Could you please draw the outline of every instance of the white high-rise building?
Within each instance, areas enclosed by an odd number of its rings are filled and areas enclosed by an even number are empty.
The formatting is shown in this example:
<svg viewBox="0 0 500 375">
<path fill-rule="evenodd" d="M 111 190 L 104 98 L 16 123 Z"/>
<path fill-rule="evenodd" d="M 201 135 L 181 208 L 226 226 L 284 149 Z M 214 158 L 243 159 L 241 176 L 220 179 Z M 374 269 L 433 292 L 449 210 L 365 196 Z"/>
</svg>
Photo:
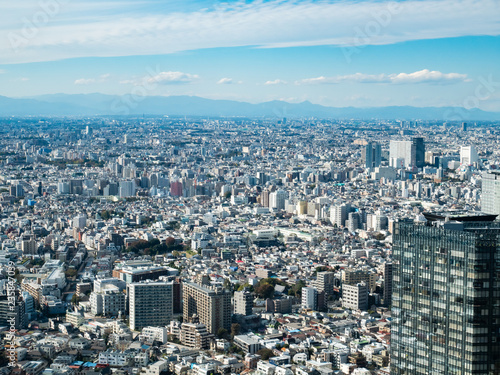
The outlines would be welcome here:
<svg viewBox="0 0 500 375">
<path fill-rule="evenodd" d="M 416 149 L 411 141 L 398 141 L 390 140 L 390 166 L 396 168 L 405 168 L 415 164 L 416 153 Z"/>
<path fill-rule="evenodd" d="M 117 316 L 121 312 L 125 312 L 126 306 L 126 297 L 122 290 L 118 287 L 111 284 L 107 284 L 105 289 L 98 293 L 92 292 L 90 296 L 91 311 L 94 315 Z"/>
<path fill-rule="evenodd" d="M 366 310 L 368 307 L 368 286 L 363 282 L 352 285 L 346 284 L 342 284 L 342 306 L 349 309 L 360 310 Z"/>
<path fill-rule="evenodd" d="M 316 288 L 312 287 L 303 287 L 302 290 L 302 308 L 307 309 L 311 309 L 316 310 L 317 306 L 317 302 L 318 292 Z"/>
<path fill-rule="evenodd" d="M 70 187 L 69 183 L 65 182 L 59 182 L 57 185 L 57 193 L 60 194 L 69 194 L 70 192 Z"/>
<path fill-rule="evenodd" d="M 288 196 L 287 192 L 281 189 L 278 189 L 278 190 L 269 194 L 269 204 L 270 208 L 276 209 L 279 210 L 284 210 L 285 208 L 285 202 L 288 197 Z"/>
<path fill-rule="evenodd" d="M 173 283 L 160 281 L 154 282 L 148 280 L 141 282 L 128 284 L 129 312 L 130 330 L 139 330 L 148 326 L 163 326 L 168 325 L 173 315 Z"/>
<path fill-rule="evenodd" d="M 85 215 L 78 215 L 80 216 L 76 216 L 73 220 L 73 227 L 76 228 L 81 229 L 85 228 L 87 221 L 87 219 Z"/>
<path fill-rule="evenodd" d="M 235 291 L 234 294 L 234 314 L 238 314 L 240 315 L 247 316 L 252 315 L 253 301 L 253 294 L 248 291 Z"/>
<path fill-rule="evenodd" d="M 335 274 L 332 272 L 325 271 L 327 272 L 321 272 L 317 273 L 317 279 L 313 282 L 314 287 L 319 291 L 317 292 L 323 292 L 324 290 L 326 297 L 333 296 L 334 290 L 334 288 Z"/>
<path fill-rule="evenodd" d="M 119 184 L 119 196 L 122 197 L 127 197 L 134 196 L 135 194 L 135 181 L 120 181 Z"/>
<path fill-rule="evenodd" d="M 479 158 L 476 150 L 474 146 L 472 145 L 470 146 L 462 146 L 460 150 L 460 161 L 461 165 L 471 165 L 478 162 Z"/>
<path fill-rule="evenodd" d="M 483 212 L 489 214 L 500 214 L 500 172 L 490 172 L 492 171 L 483 173 L 482 178 L 481 210 Z"/>
<path fill-rule="evenodd" d="M 332 224 L 332 225 L 343 226 L 345 225 L 345 221 L 347 220 L 349 211 L 350 211 L 350 205 L 346 204 L 341 204 L 343 205 L 332 206 L 330 210 L 330 220 Z"/>
</svg>

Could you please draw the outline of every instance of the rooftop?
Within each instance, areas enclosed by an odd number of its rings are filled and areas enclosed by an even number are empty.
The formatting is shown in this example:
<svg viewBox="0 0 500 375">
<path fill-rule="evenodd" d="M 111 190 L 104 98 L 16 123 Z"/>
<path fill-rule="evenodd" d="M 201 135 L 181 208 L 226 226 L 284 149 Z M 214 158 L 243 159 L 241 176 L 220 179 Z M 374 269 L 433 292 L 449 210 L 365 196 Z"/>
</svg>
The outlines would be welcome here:
<svg viewBox="0 0 500 375">
<path fill-rule="evenodd" d="M 424 217 L 429 221 L 454 221 L 467 222 L 482 221 L 480 222 L 494 221 L 498 215 L 488 214 L 483 213 L 478 211 L 473 212 L 461 211 L 448 211 L 444 212 L 431 212 L 423 213 Z"/>
</svg>

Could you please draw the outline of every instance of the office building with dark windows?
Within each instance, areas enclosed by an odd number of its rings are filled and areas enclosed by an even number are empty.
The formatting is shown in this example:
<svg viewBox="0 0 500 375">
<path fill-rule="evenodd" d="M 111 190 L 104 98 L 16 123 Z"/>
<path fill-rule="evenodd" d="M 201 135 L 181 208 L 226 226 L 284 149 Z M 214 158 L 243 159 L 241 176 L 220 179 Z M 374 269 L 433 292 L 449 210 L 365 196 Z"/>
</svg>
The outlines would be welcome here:
<svg viewBox="0 0 500 375">
<path fill-rule="evenodd" d="M 393 244 L 393 284 L 391 342 L 391 374 L 456 374 L 500 374 L 500 223 L 493 221 L 496 215 L 446 215 L 426 214 L 426 223 L 395 222 Z"/>
</svg>

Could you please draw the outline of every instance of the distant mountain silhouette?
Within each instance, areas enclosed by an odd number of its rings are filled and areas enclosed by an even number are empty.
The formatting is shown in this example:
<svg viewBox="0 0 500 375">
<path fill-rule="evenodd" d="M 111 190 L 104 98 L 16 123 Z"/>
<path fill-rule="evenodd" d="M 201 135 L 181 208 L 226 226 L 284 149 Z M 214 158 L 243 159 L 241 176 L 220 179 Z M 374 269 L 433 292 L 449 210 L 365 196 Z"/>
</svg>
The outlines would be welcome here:
<svg viewBox="0 0 500 375">
<path fill-rule="evenodd" d="M 83 116 L 106 115 L 143 115 L 193 116 L 228 117 L 240 116 L 245 117 L 290 118 L 305 117 L 347 119 L 410 119 L 456 121 L 495 121 L 500 120 L 500 113 L 483 111 L 478 109 L 467 110 L 459 107 L 423 107 L 401 106 L 359 108 L 351 107 L 328 107 L 311 103 L 307 101 L 300 103 L 290 103 L 282 101 L 273 101 L 256 104 L 226 100 L 215 100 L 192 96 L 151 96 L 141 97 L 129 95 L 118 96 L 95 93 L 96 94 L 55 94 L 16 99 L 0 96 L 0 116 Z"/>
</svg>

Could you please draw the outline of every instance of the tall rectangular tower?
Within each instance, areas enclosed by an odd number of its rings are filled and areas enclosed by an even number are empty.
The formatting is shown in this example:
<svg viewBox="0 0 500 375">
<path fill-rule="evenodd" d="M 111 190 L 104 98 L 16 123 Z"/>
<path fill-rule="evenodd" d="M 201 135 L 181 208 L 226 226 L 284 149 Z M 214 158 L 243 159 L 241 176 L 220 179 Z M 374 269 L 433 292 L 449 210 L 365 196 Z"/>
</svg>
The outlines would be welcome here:
<svg viewBox="0 0 500 375">
<path fill-rule="evenodd" d="M 234 292 L 234 314 L 238 314 L 240 315 L 247 316 L 252 315 L 253 301 L 253 296 L 251 292 L 244 290 L 242 291 L 238 291 Z"/>
<path fill-rule="evenodd" d="M 364 163 L 366 168 L 375 168 L 381 166 L 381 157 L 382 153 L 380 144 L 376 142 L 368 142 L 362 151 L 362 155 Z"/>
<path fill-rule="evenodd" d="M 496 171 L 483 172 L 482 179 L 481 209 L 484 213 L 499 215 L 500 213 L 500 172 Z"/>
<path fill-rule="evenodd" d="M 419 168 L 423 167 L 425 163 L 425 147 L 424 138 L 419 137 L 416 137 L 412 138 L 412 143 L 415 151 L 415 155 L 414 164 L 411 164 Z"/>
<path fill-rule="evenodd" d="M 198 317 L 200 323 L 205 324 L 210 333 L 217 334 L 220 328 L 230 329 L 231 323 L 231 293 L 223 288 L 212 288 L 208 286 L 187 282 L 183 282 L 183 318 L 186 323 L 195 313 Z"/>
<path fill-rule="evenodd" d="M 316 288 L 312 287 L 303 287 L 302 290 L 302 308 L 316 310 L 317 308 L 317 302 L 318 292 Z"/>
<path fill-rule="evenodd" d="M 128 284 L 129 312 L 130 330 L 139 330 L 147 326 L 163 326 L 168 325 L 173 316 L 172 299 L 172 292 L 173 286 L 172 282 L 153 282 L 148 280 L 141 282 Z"/>
<path fill-rule="evenodd" d="M 394 227 L 393 248 L 393 284 L 391 340 L 391 374 L 454 374 L 469 375 L 474 374 L 491 375 L 500 373 L 500 223 L 492 222 L 494 215 L 449 216 L 430 214 L 425 214 L 428 221 L 424 223 L 396 222 Z"/>
<path fill-rule="evenodd" d="M 335 274 L 332 272 L 324 271 L 326 272 L 320 272 L 317 274 L 317 278 L 313 284 L 314 287 L 320 292 L 324 291 L 327 298 L 331 296 L 333 296 L 335 279 Z"/>
</svg>

